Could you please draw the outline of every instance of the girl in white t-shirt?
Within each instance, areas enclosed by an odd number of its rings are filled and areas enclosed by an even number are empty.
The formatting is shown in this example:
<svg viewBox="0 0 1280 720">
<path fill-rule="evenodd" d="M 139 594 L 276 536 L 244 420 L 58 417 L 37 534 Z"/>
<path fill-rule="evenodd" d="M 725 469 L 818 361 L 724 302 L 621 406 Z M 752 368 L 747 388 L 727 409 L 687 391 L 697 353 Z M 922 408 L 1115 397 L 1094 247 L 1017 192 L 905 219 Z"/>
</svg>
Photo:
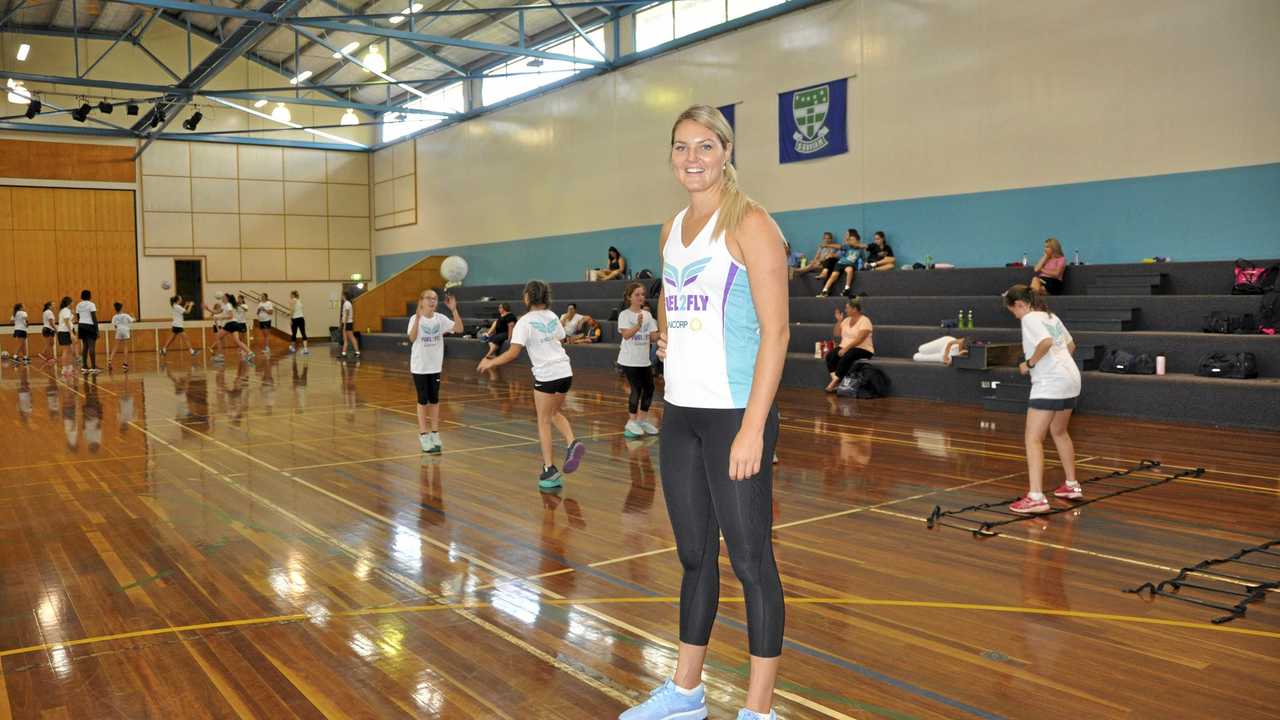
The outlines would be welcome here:
<svg viewBox="0 0 1280 720">
<path fill-rule="evenodd" d="M 444 353 L 444 333 L 462 334 L 464 325 L 457 309 L 457 299 L 451 295 L 445 296 L 452 318 L 437 311 L 438 297 L 436 291 L 428 289 L 421 293 L 416 312 L 408 324 L 408 335 L 411 345 L 410 368 L 417 395 L 417 413 L 422 451 L 428 453 L 440 453 L 443 447 L 439 437 L 439 394 Z"/>
<path fill-rule="evenodd" d="M 97 308 L 91 297 L 91 291 L 87 289 L 81 291 L 81 300 L 76 306 L 75 312 L 77 319 L 76 334 L 81 344 L 81 353 L 82 357 L 81 368 L 81 373 L 98 374 L 100 370 L 96 364 L 96 343 L 98 338 L 97 313 Z"/>
<path fill-rule="evenodd" d="M 290 353 L 295 352 L 299 333 L 302 338 L 301 343 L 303 355 L 309 355 L 308 342 L 306 330 L 304 308 L 298 290 L 292 290 L 290 306 L 291 312 L 291 342 L 289 348 Z"/>
<path fill-rule="evenodd" d="M 28 316 L 22 303 L 18 303 L 13 306 L 12 322 L 14 326 L 13 337 L 18 342 L 13 358 L 15 364 L 29 363 L 28 333 Z"/>
<path fill-rule="evenodd" d="M 1029 493 L 1009 506 L 1011 511 L 1023 514 L 1047 513 L 1051 507 L 1043 491 L 1044 462 L 1043 443 L 1046 433 L 1051 434 L 1064 470 L 1065 483 L 1054 491 L 1055 497 L 1074 501 L 1083 497 L 1082 487 L 1076 480 L 1073 442 L 1066 430 L 1081 390 L 1081 376 L 1074 359 L 1075 343 L 1060 319 L 1049 310 L 1042 295 L 1023 285 L 1014 285 L 1004 295 L 1005 306 L 1021 323 L 1024 360 L 1019 367 L 1020 374 L 1031 376 L 1032 384 L 1027 414 L 1025 437 L 1029 477 Z"/>
<path fill-rule="evenodd" d="M 534 377 L 534 397 L 543 464 L 538 486 L 543 490 L 553 490 L 562 486 L 562 472 L 553 463 L 551 429 L 553 425 L 564 437 L 567 444 L 563 473 L 573 473 L 578 468 L 585 453 L 585 447 L 575 436 L 569 422 L 561 411 L 572 384 L 572 370 L 569 358 L 562 345 L 566 333 L 558 317 L 548 309 L 551 301 L 551 289 L 547 283 L 533 279 L 524 287 L 523 298 L 529 311 L 517 321 L 510 337 L 508 350 L 495 357 L 483 359 L 478 366 L 478 372 L 485 372 L 515 360 L 523 348 L 527 347 Z"/>
<path fill-rule="evenodd" d="M 73 343 L 72 334 L 74 322 L 73 318 L 74 314 L 71 307 L 72 297 L 64 296 L 60 301 L 56 324 L 56 338 L 60 351 L 60 363 L 63 367 L 64 372 L 72 372 L 74 367 L 74 352 L 72 348 Z"/>
<path fill-rule="evenodd" d="M 352 347 L 354 354 L 357 359 L 361 356 L 359 344 L 354 331 L 354 313 L 351 294 L 348 290 L 343 296 L 343 300 L 340 312 L 340 332 L 342 336 L 342 346 L 340 357 L 346 359 L 348 346 Z"/>
<path fill-rule="evenodd" d="M 136 320 L 130 315 L 123 311 L 123 304 L 116 301 L 113 305 L 115 312 L 111 320 L 111 325 L 114 331 L 115 342 L 111 347 L 108 359 L 108 370 L 112 370 L 112 363 L 117 351 L 123 348 L 123 359 L 122 368 L 127 372 L 129 368 L 128 364 L 131 346 L 131 326 Z"/>
<path fill-rule="evenodd" d="M 258 305 L 255 312 L 258 329 L 262 331 L 263 341 L 262 351 L 265 355 L 270 353 L 269 339 L 270 331 L 272 328 L 274 313 L 274 306 L 270 301 L 267 293 L 264 292 Z"/>
<path fill-rule="evenodd" d="M 41 333 L 45 340 L 45 347 L 40 354 L 41 358 L 47 361 L 52 361 L 56 358 L 55 347 L 55 333 L 56 317 L 52 307 L 52 302 L 47 302 L 43 304 L 42 313 L 42 324 Z"/>
<path fill-rule="evenodd" d="M 192 346 L 185 335 L 185 316 L 191 313 L 194 302 L 185 300 L 179 295 L 170 297 L 171 323 L 171 336 L 160 349 L 160 356 L 166 355 L 169 347 L 174 341 L 180 339 L 192 356 L 196 356 L 197 352 Z"/>
<path fill-rule="evenodd" d="M 658 329 L 653 316 L 643 308 L 647 297 L 645 286 L 639 282 L 631 282 L 627 286 L 623 297 L 628 306 L 619 313 L 617 327 L 622 339 L 617 362 L 627 379 L 631 389 L 628 401 L 629 419 L 624 428 L 624 437 L 632 439 L 647 435 L 658 435 L 660 430 L 647 420 L 655 388 L 650 351 L 651 340 Z"/>
</svg>

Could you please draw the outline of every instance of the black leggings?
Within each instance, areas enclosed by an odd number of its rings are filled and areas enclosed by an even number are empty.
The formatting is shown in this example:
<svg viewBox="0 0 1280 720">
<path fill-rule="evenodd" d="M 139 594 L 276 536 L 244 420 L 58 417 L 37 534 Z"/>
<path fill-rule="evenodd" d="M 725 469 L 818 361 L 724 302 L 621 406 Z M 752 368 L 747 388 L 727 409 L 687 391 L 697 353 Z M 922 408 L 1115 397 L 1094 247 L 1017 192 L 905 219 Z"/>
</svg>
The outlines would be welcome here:
<svg viewBox="0 0 1280 720">
<path fill-rule="evenodd" d="M 298 336 L 300 333 L 304 342 L 308 340 L 306 332 L 305 318 L 291 318 L 291 342 L 296 342 Z"/>
<path fill-rule="evenodd" d="M 650 408 L 655 388 L 655 384 L 651 366 L 637 367 L 621 366 L 630 386 L 630 393 L 628 403 L 629 413 L 634 414 L 640 411 L 647 412 Z"/>
<path fill-rule="evenodd" d="M 439 396 L 441 377 L 441 373 L 426 374 L 412 373 L 416 392 L 418 405 L 439 404 Z"/>
<path fill-rule="evenodd" d="M 845 377 L 850 371 L 858 360 L 868 360 L 873 357 L 873 353 L 864 349 L 855 347 L 851 349 L 843 355 L 839 355 L 838 347 L 826 353 L 825 360 L 828 371 L 834 373 L 841 378 Z"/>
<path fill-rule="evenodd" d="M 772 548 L 772 459 L 778 435 L 777 409 L 772 410 L 766 422 L 759 474 L 743 481 L 732 481 L 728 474 L 730 447 L 741 425 L 745 410 L 685 408 L 666 403 L 660 443 L 661 481 L 683 571 L 680 610 L 680 641 L 704 647 L 709 641 L 719 602 L 719 535 L 724 534 L 732 566 L 744 589 L 750 655 L 764 658 L 777 657 L 781 654 L 785 613 L 782 587 Z"/>
</svg>

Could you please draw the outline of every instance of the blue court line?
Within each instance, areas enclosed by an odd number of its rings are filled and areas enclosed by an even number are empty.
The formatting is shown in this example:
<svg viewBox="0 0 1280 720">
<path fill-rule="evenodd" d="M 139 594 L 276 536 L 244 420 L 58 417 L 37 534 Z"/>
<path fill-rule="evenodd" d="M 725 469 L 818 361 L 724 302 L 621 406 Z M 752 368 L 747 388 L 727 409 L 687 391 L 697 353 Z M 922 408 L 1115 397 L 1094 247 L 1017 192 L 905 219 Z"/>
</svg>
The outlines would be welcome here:
<svg viewBox="0 0 1280 720">
<path fill-rule="evenodd" d="M 1009 720 L 1003 716 L 983 710 L 914 684 L 888 675 L 874 669 L 783 638 L 784 647 L 871 679 L 883 682 L 896 688 L 964 712 L 984 720 Z M 467 520 L 451 517 L 443 510 L 425 503 L 418 503 L 420 508 L 449 521 L 518 547 L 571 568 L 576 572 L 592 576 L 629 589 L 648 597 L 659 597 L 661 593 L 591 567 L 570 560 L 562 555 L 539 548 L 522 539 Z M 746 633 L 748 628 L 744 623 L 718 615 L 716 621 Z M 352 475 L 339 467 L 332 470 L 354 482 L 373 488 L 373 484 Z"/>
</svg>

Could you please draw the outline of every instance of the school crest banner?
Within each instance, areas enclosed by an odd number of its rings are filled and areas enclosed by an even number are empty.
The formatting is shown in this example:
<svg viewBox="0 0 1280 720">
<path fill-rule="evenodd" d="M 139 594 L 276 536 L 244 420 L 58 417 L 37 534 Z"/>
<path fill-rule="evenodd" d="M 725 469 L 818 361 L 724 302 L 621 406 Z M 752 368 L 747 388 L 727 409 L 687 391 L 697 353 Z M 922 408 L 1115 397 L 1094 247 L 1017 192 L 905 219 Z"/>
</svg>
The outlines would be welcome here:
<svg viewBox="0 0 1280 720">
<path fill-rule="evenodd" d="M 848 153 L 848 119 L 847 78 L 787 92 L 779 93 L 779 156 L 782 164 Z"/>
<path fill-rule="evenodd" d="M 730 105 L 721 106 L 717 108 L 725 118 L 728 123 L 731 130 L 736 134 L 736 118 L 735 105 L 729 104 Z M 736 144 L 733 153 L 731 157 L 730 162 L 736 165 Z"/>
</svg>

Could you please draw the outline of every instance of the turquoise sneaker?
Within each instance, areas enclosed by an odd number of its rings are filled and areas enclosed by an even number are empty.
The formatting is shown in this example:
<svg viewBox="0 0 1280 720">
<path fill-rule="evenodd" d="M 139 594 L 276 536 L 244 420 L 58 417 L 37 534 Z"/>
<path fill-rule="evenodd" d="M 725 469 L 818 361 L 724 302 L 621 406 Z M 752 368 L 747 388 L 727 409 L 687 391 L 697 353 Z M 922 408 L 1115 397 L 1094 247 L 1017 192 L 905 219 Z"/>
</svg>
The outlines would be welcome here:
<svg viewBox="0 0 1280 720">
<path fill-rule="evenodd" d="M 768 715 L 757 713 L 745 708 L 740 710 L 736 720 L 777 720 L 776 711 L 775 713 L 772 709 Z"/>
<path fill-rule="evenodd" d="M 645 702 L 626 711 L 619 716 L 619 720 L 702 720 L 707 718 L 704 687 L 700 684 L 691 694 L 686 694 L 677 688 L 672 681 L 668 680 L 650 693 L 650 697 Z"/>
</svg>

